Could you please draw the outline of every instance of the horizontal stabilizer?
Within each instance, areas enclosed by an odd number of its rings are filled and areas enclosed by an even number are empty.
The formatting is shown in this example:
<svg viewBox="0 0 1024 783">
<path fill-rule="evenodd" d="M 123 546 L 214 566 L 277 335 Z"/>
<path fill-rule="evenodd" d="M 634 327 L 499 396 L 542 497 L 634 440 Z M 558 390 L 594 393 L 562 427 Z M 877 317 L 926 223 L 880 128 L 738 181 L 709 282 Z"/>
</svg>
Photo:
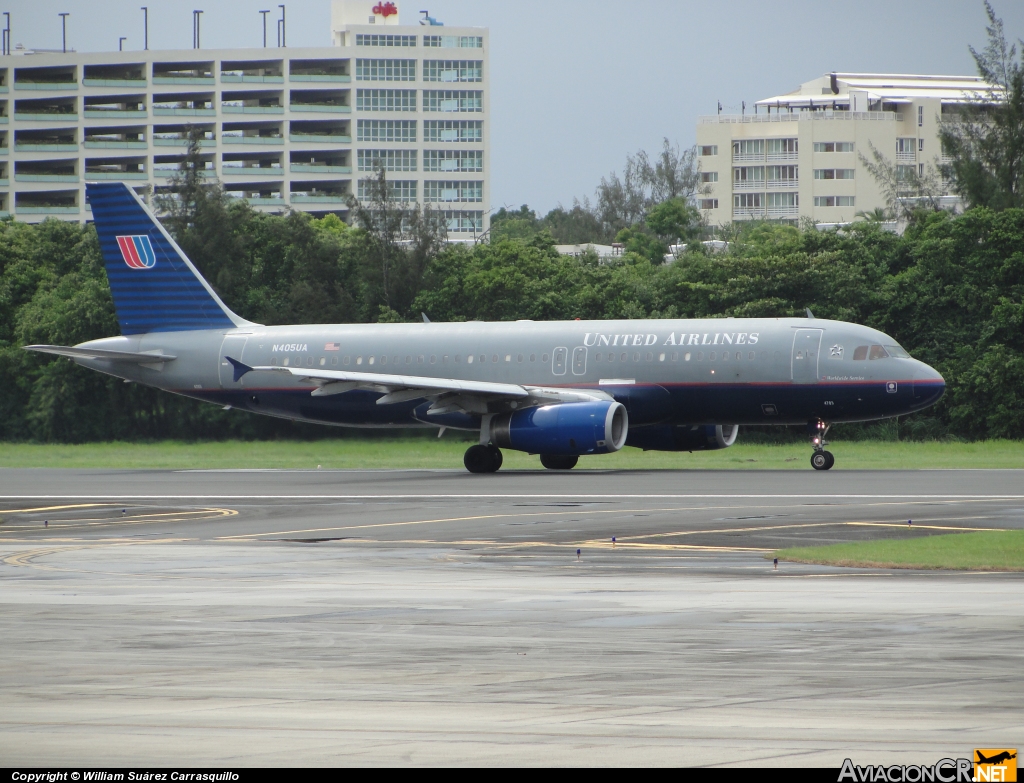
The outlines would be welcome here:
<svg viewBox="0 0 1024 783">
<path fill-rule="evenodd" d="M 49 345 L 31 345 L 23 346 L 25 350 L 74 358 L 95 359 L 146 364 L 151 363 L 164 363 L 177 359 L 174 355 L 155 353 L 132 352 L 90 348 L 83 348 Z"/>
</svg>

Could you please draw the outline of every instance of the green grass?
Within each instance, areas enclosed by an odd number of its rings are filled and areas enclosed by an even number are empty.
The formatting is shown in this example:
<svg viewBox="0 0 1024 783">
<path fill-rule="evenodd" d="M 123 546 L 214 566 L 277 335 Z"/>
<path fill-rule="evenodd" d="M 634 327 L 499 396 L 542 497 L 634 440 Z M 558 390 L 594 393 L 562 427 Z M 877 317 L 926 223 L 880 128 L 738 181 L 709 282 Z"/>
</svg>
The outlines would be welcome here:
<svg viewBox="0 0 1024 783">
<path fill-rule="evenodd" d="M 909 539 L 893 539 L 839 544 L 828 546 L 785 549 L 774 553 L 780 560 L 840 566 L 920 569 L 1024 571 L 1024 529 L 927 536 Z"/>
<path fill-rule="evenodd" d="M 188 468 L 247 468 L 324 469 L 420 468 L 462 468 L 462 457 L 469 441 L 453 432 L 439 440 L 432 437 L 407 437 L 371 439 L 349 437 L 314 441 L 235 441 L 189 443 L 170 441 L 146 443 L 115 442 L 75 445 L 6 443 L 0 449 L 0 467 L 181 469 Z M 833 442 L 832 449 L 837 458 L 835 470 L 929 468 L 1024 468 L 1024 443 L 1003 440 L 971 443 L 941 442 L 879 442 L 875 441 Z M 579 468 L 642 470 L 647 469 L 809 469 L 810 447 L 803 444 L 745 444 L 741 443 L 722 451 L 686 453 L 643 452 L 629 447 L 615 454 L 581 458 Z M 506 450 L 503 469 L 540 469 L 537 457 Z"/>
</svg>

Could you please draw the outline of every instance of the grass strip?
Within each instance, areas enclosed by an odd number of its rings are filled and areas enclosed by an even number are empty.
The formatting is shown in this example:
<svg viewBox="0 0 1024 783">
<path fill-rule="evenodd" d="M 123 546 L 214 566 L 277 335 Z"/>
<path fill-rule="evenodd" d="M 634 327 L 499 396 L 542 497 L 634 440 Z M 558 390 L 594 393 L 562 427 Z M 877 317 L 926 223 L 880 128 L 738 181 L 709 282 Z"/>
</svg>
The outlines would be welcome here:
<svg viewBox="0 0 1024 783">
<path fill-rule="evenodd" d="M 4 443 L 0 449 L 0 467 L 16 468 L 197 469 L 316 469 L 318 465 L 325 469 L 462 469 L 464 451 L 471 442 L 456 432 L 439 439 L 432 437 L 393 437 L 377 439 L 346 437 L 310 441 L 128 442 L 73 444 Z M 943 469 L 982 468 L 1024 469 L 1024 444 L 1015 441 L 995 440 L 970 443 L 944 442 L 895 442 L 859 441 L 833 444 L 837 462 L 832 472 L 853 469 L 896 469 L 919 468 Z M 799 444 L 745 444 L 741 442 L 726 450 L 688 453 L 645 452 L 628 447 L 614 454 L 581 458 L 578 469 L 662 470 L 793 469 L 809 471 L 810 445 Z M 505 449 L 503 470 L 540 470 L 539 458 Z"/>
<path fill-rule="evenodd" d="M 1024 530 L 1007 530 L 920 536 L 915 538 L 895 539 L 845 543 L 827 546 L 783 549 L 773 555 L 784 561 L 840 566 L 909 569 L 973 570 L 992 571 L 1024 571 Z"/>
</svg>

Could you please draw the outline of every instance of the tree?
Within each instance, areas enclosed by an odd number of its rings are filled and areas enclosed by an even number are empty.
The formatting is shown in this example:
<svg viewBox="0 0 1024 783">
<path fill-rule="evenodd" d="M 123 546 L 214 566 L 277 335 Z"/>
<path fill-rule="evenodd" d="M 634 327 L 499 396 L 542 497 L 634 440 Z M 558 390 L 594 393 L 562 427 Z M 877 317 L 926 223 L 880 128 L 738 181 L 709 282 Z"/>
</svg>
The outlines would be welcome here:
<svg viewBox="0 0 1024 783">
<path fill-rule="evenodd" d="M 985 0 L 988 42 L 981 53 L 969 46 L 979 74 L 992 88 L 988 94 L 975 94 L 955 119 L 942 123 L 940 135 L 944 154 L 952 160 L 942 168 L 954 189 L 970 207 L 985 206 L 998 210 L 1024 206 L 1024 42 L 1018 41 L 1021 45 L 1021 59 L 1017 60 L 1017 45 L 1008 45 L 1003 30 L 1003 22 L 998 18 L 989 2 Z"/>
<path fill-rule="evenodd" d="M 895 163 L 881 152 L 869 140 L 868 144 L 873 160 L 869 160 L 861 153 L 857 153 L 861 162 L 879 185 L 886 201 L 889 212 L 904 220 L 910 220 L 919 209 L 937 210 L 941 208 L 941 200 L 944 190 L 940 174 L 934 165 L 926 163 L 922 174 L 915 165 L 900 165 Z"/>
<path fill-rule="evenodd" d="M 396 198 L 394 189 L 388 181 L 383 163 L 379 160 L 375 162 L 376 176 L 365 178 L 362 182 L 366 197 L 362 200 L 350 196 L 348 203 L 360 227 L 365 231 L 369 246 L 369 253 L 380 275 L 380 287 L 385 314 L 389 311 L 404 312 L 414 299 L 425 266 L 447 241 L 447 226 L 441 215 L 429 207 L 407 206 Z"/>
<path fill-rule="evenodd" d="M 669 245 L 677 243 L 685 239 L 694 239 L 699 235 L 701 224 L 701 216 L 698 210 L 681 197 L 675 197 L 664 201 L 651 209 L 646 221 L 647 225 L 658 237 Z"/>
</svg>

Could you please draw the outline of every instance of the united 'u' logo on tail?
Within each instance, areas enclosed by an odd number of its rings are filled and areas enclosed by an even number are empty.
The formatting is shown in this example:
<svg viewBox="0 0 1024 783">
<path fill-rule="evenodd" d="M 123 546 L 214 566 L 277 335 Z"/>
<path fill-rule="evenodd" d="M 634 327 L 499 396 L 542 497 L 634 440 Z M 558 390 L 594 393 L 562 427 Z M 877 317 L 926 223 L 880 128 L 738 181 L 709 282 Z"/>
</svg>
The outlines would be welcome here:
<svg viewBox="0 0 1024 783">
<path fill-rule="evenodd" d="M 132 236 L 118 235 L 116 239 L 120 249 L 123 260 L 132 269 L 149 269 L 155 265 L 156 256 L 148 235 L 136 235 Z"/>
</svg>

